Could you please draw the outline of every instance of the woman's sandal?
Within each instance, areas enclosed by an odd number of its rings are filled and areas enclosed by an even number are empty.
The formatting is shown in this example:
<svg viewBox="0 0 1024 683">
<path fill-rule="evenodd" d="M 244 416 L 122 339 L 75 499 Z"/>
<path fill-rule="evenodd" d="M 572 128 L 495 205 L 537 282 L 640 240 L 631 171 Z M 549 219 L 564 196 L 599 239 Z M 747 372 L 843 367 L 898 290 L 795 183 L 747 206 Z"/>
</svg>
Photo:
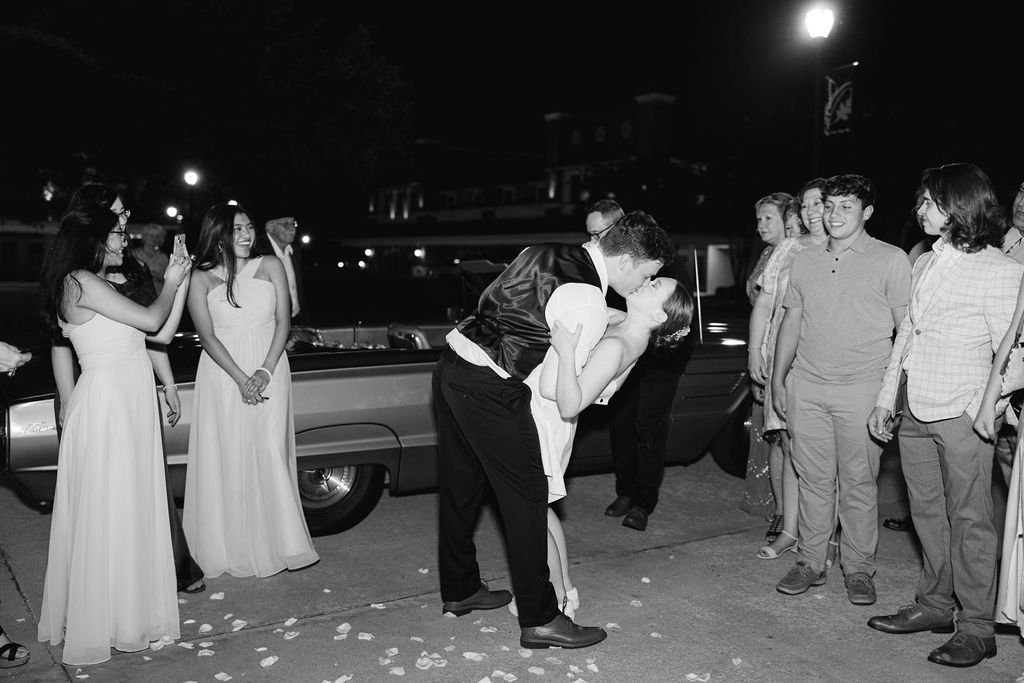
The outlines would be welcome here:
<svg viewBox="0 0 1024 683">
<path fill-rule="evenodd" d="M 201 579 L 184 588 L 183 588 L 178 592 L 183 592 L 187 594 L 195 594 L 200 593 L 206 590 L 206 586 L 204 581 Z"/>
<path fill-rule="evenodd" d="M 0 668 L 12 668 L 24 665 L 30 660 L 31 655 L 28 649 L 22 645 L 13 641 L 10 641 L 0 647 Z M 0 635 L 4 635 L 3 627 L 0 627 Z M 19 651 L 24 651 L 24 655 L 19 657 L 18 655 Z"/>
<path fill-rule="evenodd" d="M 777 514 L 772 517 L 770 525 L 765 535 L 766 541 L 769 543 L 773 543 L 778 537 L 783 527 L 783 516 Z"/>
<path fill-rule="evenodd" d="M 770 545 L 762 546 L 757 552 L 758 559 L 777 559 L 787 551 L 798 552 L 798 539 L 782 529 L 780 534 L 788 537 L 794 541 L 778 552 Z"/>
</svg>

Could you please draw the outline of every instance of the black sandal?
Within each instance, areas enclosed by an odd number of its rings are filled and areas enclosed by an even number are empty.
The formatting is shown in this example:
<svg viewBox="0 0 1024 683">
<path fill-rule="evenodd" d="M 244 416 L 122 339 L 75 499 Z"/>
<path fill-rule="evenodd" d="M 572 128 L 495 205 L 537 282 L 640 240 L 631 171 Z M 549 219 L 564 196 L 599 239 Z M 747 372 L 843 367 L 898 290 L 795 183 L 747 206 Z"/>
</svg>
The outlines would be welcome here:
<svg viewBox="0 0 1024 683">
<path fill-rule="evenodd" d="M 0 646 L 0 668 L 12 668 L 24 665 L 30 660 L 31 654 L 29 650 L 19 643 L 12 641 Z M 18 650 L 23 650 L 27 653 L 22 657 L 17 657 Z M 3 630 L 0 626 L 0 636 L 5 635 Z"/>
<path fill-rule="evenodd" d="M 783 516 L 776 514 L 772 518 L 769 528 L 765 535 L 766 540 L 770 543 L 772 543 L 777 539 L 781 532 L 783 527 Z"/>
</svg>

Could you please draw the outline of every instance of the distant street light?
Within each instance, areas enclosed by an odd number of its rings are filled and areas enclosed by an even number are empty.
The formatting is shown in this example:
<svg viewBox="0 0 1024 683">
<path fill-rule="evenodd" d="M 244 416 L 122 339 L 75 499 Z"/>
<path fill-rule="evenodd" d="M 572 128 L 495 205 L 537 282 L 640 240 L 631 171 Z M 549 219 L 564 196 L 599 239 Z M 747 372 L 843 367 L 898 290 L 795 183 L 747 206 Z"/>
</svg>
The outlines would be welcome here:
<svg viewBox="0 0 1024 683">
<path fill-rule="evenodd" d="M 311 237 L 307 234 L 305 234 L 301 236 L 300 240 L 302 244 L 309 244 L 311 241 Z"/>
<path fill-rule="evenodd" d="M 812 178 L 818 175 L 820 150 L 819 133 L 823 116 L 821 100 L 822 60 L 821 54 L 824 41 L 830 34 L 834 24 L 835 18 L 833 10 L 822 7 L 815 7 L 805 13 L 805 24 L 809 35 L 814 43 L 815 53 L 814 86 L 813 108 L 811 120 L 812 126 L 811 171 Z"/>
<path fill-rule="evenodd" d="M 806 12 L 805 19 L 805 24 L 809 34 L 812 39 L 823 38 L 827 38 L 834 24 L 834 13 L 829 9 L 820 7 L 816 7 Z"/>
<path fill-rule="evenodd" d="M 367 248 L 364 250 L 364 254 L 367 258 L 371 258 L 373 257 L 375 253 L 373 249 L 371 248 Z"/>
<path fill-rule="evenodd" d="M 184 173 L 183 178 L 185 183 L 191 186 L 195 186 L 199 181 L 199 174 L 195 171 L 190 169 Z"/>
<path fill-rule="evenodd" d="M 228 205 L 237 206 L 238 204 L 238 202 L 237 201 L 233 199 L 229 199 L 227 202 Z"/>
<path fill-rule="evenodd" d="M 168 206 L 165 211 L 167 216 L 170 218 L 175 218 L 178 214 L 178 209 L 173 206 Z"/>
</svg>

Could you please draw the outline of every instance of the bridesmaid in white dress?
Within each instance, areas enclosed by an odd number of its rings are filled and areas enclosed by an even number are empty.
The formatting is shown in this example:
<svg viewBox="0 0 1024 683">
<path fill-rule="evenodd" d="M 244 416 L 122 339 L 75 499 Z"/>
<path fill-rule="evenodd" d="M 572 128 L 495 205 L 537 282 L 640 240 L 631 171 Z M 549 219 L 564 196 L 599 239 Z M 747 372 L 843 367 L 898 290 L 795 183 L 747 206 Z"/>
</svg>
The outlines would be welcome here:
<svg viewBox="0 0 1024 683">
<path fill-rule="evenodd" d="M 166 500 L 159 408 L 153 386 L 153 368 L 145 349 L 146 333 L 159 329 L 170 312 L 177 288 L 184 280 L 190 265 L 187 256 L 175 255 L 168 266 L 162 291 L 152 305 L 144 307 L 119 294 L 99 273 L 120 264 L 128 241 L 117 215 L 103 206 L 86 206 L 68 212 L 42 266 L 41 281 L 44 318 L 70 338 L 82 366 L 82 375 L 70 395 L 61 442 L 38 639 L 56 645 L 64 641 L 63 662 L 70 665 L 96 664 L 110 659 L 110 647 L 129 652 L 143 650 L 153 641 L 169 642 L 179 637 L 176 581 Z"/>
<path fill-rule="evenodd" d="M 298 489 L 290 369 L 284 352 L 290 329 L 290 298 L 284 266 L 275 255 L 249 259 L 255 231 L 247 213 L 238 205 L 215 205 L 204 217 L 188 299 L 189 310 L 204 349 L 196 374 L 183 521 L 187 542 L 207 577 L 222 575 L 267 577 L 285 569 L 296 570 L 318 561 L 301 509 Z"/>
<path fill-rule="evenodd" d="M 627 313 L 610 309 L 610 323 L 605 333 L 588 358 L 577 358 L 576 348 L 579 338 L 579 328 L 572 334 L 556 320 L 550 321 L 552 343 L 543 362 L 524 380 L 532 390 L 531 411 L 537 427 L 545 473 L 548 478 L 549 503 L 566 496 L 564 475 L 569 463 L 579 413 L 594 402 L 605 403 L 622 383 L 649 343 L 672 346 L 681 342 L 688 333 L 693 309 L 692 299 L 685 287 L 672 278 L 655 278 L 626 297 Z M 548 559 L 550 578 L 563 611 L 572 619 L 579 606 L 579 595 L 568 574 L 568 560 L 564 532 L 558 516 L 548 508 Z M 515 614 L 514 601 L 509 608 Z"/>
</svg>

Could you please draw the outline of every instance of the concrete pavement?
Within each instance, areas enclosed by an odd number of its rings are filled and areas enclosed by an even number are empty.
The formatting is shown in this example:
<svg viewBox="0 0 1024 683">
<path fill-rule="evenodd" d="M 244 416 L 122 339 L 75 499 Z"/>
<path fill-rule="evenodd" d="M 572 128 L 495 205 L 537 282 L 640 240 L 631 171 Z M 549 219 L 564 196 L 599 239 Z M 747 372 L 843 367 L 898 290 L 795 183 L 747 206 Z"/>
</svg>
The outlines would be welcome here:
<svg viewBox="0 0 1024 683">
<path fill-rule="evenodd" d="M 49 518 L 21 504 L 9 489 L 0 488 L 2 567 L 0 574 L 0 623 L 34 653 L 32 663 L 19 669 L 0 670 L 0 677 L 14 681 L 219 681 L 390 681 L 684 681 L 820 681 L 825 680 L 1012 681 L 1024 668 L 1020 637 L 1011 633 L 997 635 L 999 655 L 970 670 L 955 670 L 931 664 L 924 657 L 949 636 L 926 633 L 903 636 L 883 635 L 865 626 L 870 615 L 890 612 L 912 600 L 919 562 L 912 534 L 880 529 L 877 605 L 857 608 L 848 602 L 838 567 L 830 571 L 827 584 L 800 596 L 781 596 L 773 587 L 795 559 L 791 552 L 772 562 L 755 559 L 767 523 L 737 509 L 744 483 L 721 472 L 708 457 L 693 465 L 667 470 L 662 502 L 642 534 L 601 513 L 614 494 L 611 474 L 572 478 L 562 513 L 582 604 L 577 621 L 606 626 L 610 637 L 596 647 L 578 650 L 520 650 L 515 619 L 504 608 L 458 618 L 441 616 L 436 571 L 436 495 L 386 497 L 364 523 L 344 534 L 316 539 L 322 562 L 305 570 L 264 579 L 213 578 L 206 593 L 181 598 L 182 641 L 155 651 L 114 655 L 108 663 L 81 669 L 60 667 L 60 650 L 35 642 L 35 626 L 41 595 Z M 487 513 L 478 532 L 480 562 L 486 579 L 496 588 L 510 587 L 495 515 Z M 903 513 L 904 495 L 895 458 L 885 456 L 880 481 L 881 517 Z"/>
</svg>

